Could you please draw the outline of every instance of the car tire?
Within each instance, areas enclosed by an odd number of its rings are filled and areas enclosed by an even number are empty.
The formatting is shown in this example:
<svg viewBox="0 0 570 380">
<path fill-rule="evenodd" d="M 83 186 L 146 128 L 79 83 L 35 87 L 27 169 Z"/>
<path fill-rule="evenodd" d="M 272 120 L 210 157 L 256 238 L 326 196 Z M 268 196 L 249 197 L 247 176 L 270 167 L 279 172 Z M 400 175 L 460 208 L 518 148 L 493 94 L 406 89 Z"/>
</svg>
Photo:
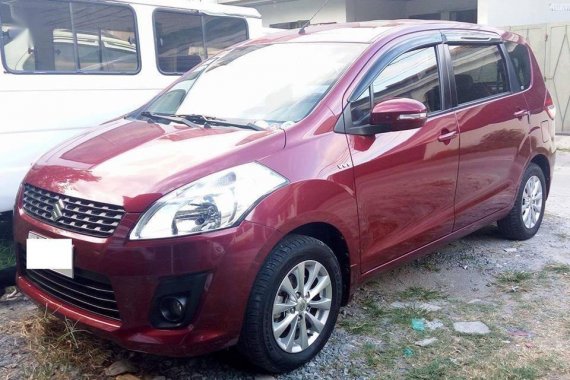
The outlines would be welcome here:
<svg viewBox="0 0 570 380">
<path fill-rule="evenodd" d="M 283 239 L 272 251 L 259 271 L 250 294 L 243 326 L 237 348 L 240 353 L 247 358 L 249 362 L 259 369 L 272 373 L 280 373 L 292 370 L 308 362 L 321 350 L 328 340 L 336 322 L 341 303 L 342 291 L 342 277 L 338 260 L 330 248 L 322 242 L 311 237 L 300 235 L 290 235 Z M 297 280 L 302 277 L 305 287 Z"/>
<path fill-rule="evenodd" d="M 529 239 L 535 235 L 540 227 L 544 213 L 546 197 L 546 183 L 544 174 L 538 165 L 531 163 L 526 170 L 523 176 L 514 206 L 506 217 L 498 221 L 498 227 L 503 236 L 512 240 L 525 240 Z"/>
</svg>

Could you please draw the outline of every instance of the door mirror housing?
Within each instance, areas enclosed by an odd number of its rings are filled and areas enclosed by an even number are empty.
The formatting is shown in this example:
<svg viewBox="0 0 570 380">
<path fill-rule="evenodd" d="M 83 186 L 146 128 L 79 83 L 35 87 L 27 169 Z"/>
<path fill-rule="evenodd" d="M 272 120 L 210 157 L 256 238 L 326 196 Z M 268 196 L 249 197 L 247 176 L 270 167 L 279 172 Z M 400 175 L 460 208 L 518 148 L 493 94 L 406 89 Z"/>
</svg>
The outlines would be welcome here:
<svg viewBox="0 0 570 380">
<path fill-rule="evenodd" d="M 349 133 L 360 135 L 374 135 L 380 133 L 409 130 L 414 129 L 421 128 L 427 120 L 427 109 L 425 105 L 416 100 L 404 98 L 396 98 L 381 102 L 374 107 L 371 113 L 370 124 L 350 129 Z"/>
</svg>

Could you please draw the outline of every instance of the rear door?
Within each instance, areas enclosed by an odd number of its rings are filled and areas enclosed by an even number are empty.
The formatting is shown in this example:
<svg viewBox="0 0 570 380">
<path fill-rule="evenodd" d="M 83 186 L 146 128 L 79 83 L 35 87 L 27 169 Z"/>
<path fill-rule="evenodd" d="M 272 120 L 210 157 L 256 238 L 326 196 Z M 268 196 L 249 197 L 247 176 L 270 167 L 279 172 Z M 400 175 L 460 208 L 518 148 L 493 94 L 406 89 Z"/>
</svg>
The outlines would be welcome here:
<svg viewBox="0 0 570 380">
<path fill-rule="evenodd" d="M 454 217 L 454 200 L 457 176 L 459 143 L 455 115 L 448 105 L 447 76 L 441 54 L 442 45 L 434 41 L 441 41 L 441 35 L 438 31 L 433 38 L 406 36 L 405 42 L 398 46 L 383 48 L 378 54 L 378 63 L 366 75 L 369 80 L 363 79 L 365 90 L 355 90 L 345 116 L 345 122 L 351 154 L 353 159 L 361 236 L 361 259 L 362 271 L 366 272 L 400 257 L 452 232 Z M 375 104 L 393 98 L 411 98 L 424 103 L 428 110 L 428 120 L 423 127 L 412 130 L 383 133 L 371 136 L 350 135 L 350 129 L 369 122 L 371 110 Z"/>
<path fill-rule="evenodd" d="M 454 101 L 458 126 L 461 135 L 459 168 L 456 199 L 456 218 L 454 230 L 459 230 L 479 220 L 509 207 L 518 188 L 518 176 L 524 165 L 528 152 L 528 147 L 524 145 L 529 126 L 528 108 L 523 94 L 517 89 L 514 77 L 509 75 L 507 53 L 500 39 L 487 35 L 479 36 L 471 34 L 467 36 L 451 36 L 446 46 L 451 62 L 451 81 L 454 89 Z"/>
</svg>

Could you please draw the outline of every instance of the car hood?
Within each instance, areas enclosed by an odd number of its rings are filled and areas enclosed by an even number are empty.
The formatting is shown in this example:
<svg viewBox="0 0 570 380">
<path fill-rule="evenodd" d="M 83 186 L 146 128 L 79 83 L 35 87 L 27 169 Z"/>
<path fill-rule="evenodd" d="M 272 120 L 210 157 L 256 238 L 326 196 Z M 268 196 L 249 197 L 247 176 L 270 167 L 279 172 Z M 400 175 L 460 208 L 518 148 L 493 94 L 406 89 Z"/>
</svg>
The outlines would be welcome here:
<svg viewBox="0 0 570 380">
<path fill-rule="evenodd" d="M 54 192 L 84 199 L 123 206 L 127 212 L 142 212 L 153 202 L 168 192 L 211 173 L 230 167 L 257 160 L 283 148 L 285 144 L 285 133 L 280 129 L 257 131 L 227 127 L 213 128 L 192 128 L 176 124 L 166 125 L 141 121 L 121 119 L 98 127 L 58 146 L 43 156 L 32 168 L 25 179 L 26 183 Z"/>
</svg>

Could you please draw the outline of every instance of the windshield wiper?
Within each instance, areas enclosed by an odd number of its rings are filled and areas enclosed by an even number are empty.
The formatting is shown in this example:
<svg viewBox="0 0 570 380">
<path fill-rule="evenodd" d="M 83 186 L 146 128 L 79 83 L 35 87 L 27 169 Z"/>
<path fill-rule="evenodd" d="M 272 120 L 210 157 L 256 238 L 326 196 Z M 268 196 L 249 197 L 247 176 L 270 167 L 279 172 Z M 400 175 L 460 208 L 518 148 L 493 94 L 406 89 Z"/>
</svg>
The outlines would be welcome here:
<svg viewBox="0 0 570 380">
<path fill-rule="evenodd" d="M 209 128 L 211 127 L 206 124 L 201 124 L 185 118 L 172 115 L 156 114 L 148 111 L 144 111 L 140 115 L 150 119 L 158 121 L 164 121 L 175 122 L 180 123 L 192 128 L 196 127 Z"/>
<path fill-rule="evenodd" d="M 177 119 L 178 118 L 184 119 L 191 122 L 201 124 L 205 126 L 212 125 L 223 126 L 227 126 L 253 130 L 258 131 L 264 131 L 265 129 L 258 126 L 252 123 L 247 124 L 243 124 L 235 123 L 213 117 L 196 114 L 192 114 L 190 115 L 176 115 Z"/>
</svg>

